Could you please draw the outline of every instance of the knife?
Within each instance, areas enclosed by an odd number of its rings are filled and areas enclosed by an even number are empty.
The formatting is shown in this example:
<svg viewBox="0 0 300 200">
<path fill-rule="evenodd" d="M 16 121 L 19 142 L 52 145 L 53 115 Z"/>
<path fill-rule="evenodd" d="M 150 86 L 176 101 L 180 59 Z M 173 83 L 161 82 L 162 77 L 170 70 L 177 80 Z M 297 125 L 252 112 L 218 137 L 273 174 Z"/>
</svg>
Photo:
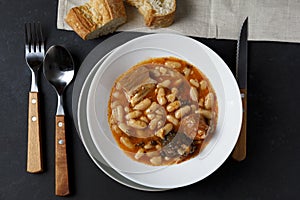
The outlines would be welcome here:
<svg viewBox="0 0 300 200">
<path fill-rule="evenodd" d="M 242 125 L 239 137 L 232 154 L 233 159 L 240 161 L 244 160 L 246 157 L 246 143 L 247 121 L 247 67 L 248 45 L 248 16 L 243 23 L 239 38 L 237 44 L 236 70 L 236 79 L 240 90 L 242 101 L 243 112 Z"/>
</svg>

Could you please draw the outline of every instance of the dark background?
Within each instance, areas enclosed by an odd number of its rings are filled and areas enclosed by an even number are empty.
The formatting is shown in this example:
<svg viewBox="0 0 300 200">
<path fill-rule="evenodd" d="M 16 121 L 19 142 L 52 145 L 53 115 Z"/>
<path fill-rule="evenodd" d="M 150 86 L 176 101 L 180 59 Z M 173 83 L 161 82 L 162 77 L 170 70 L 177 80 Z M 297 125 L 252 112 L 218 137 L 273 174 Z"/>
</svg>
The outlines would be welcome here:
<svg viewBox="0 0 300 200">
<path fill-rule="evenodd" d="M 54 91 L 41 74 L 39 83 L 42 126 L 42 132 L 45 172 L 41 174 L 30 174 L 26 172 L 27 130 L 27 116 L 28 94 L 30 87 L 31 74 L 24 61 L 24 22 L 42 22 L 47 48 L 54 44 L 59 44 L 69 48 L 75 60 L 77 70 L 87 54 L 97 45 L 109 36 L 89 41 L 84 41 L 72 32 L 57 30 L 56 25 L 57 1 L 49 0 L 34 0 L 30 1 L 10 0 L 0 0 L 0 118 L 0 200 L 29 199 L 33 200 L 48 199 L 107 199 L 111 198 L 134 199 L 180 199 L 184 198 L 213 199 L 299 199 L 300 191 L 300 111 L 299 107 L 300 75 L 300 44 L 273 42 L 249 42 L 248 113 L 248 154 L 246 160 L 240 163 L 228 158 L 222 166 L 214 173 L 205 179 L 190 186 L 163 192 L 148 192 L 138 191 L 124 186 L 107 177 L 90 159 L 76 132 L 72 119 L 71 104 L 72 88 L 73 84 L 67 88 L 65 97 L 67 117 L 67 142 L 71 188 L 72 195 L 68 197 L 56 197 L 54 193 L 54 117 L 56 109 L 56 96 Z M 197 38 L 218 53 L 232 70 L 235 68 L 235 59 L 236 41 Z"/>
</svg>

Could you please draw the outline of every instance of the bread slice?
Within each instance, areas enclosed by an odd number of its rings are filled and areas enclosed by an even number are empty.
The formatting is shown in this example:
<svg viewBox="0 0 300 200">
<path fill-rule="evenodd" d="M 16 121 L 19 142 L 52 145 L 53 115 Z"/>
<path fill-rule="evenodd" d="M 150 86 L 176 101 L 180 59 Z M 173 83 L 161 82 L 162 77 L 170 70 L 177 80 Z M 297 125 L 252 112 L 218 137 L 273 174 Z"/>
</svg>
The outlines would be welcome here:
<svg viewBox="0 0 300 200">
<path fill-rule="evenodd" d="M 173 22 L 175 17 L 176 5 L 176 0 L 126 0 L 126 2 L 133 6 L 135 6 L 144 17 L 144 21 L 146 26 L 157 28 L 170 26 Z"/>
<path fill-rule="evenodd" d="M 89 2 L 83 5 L 71 8 L 66 16 L 65 20 L 70 27 L 82 38 L 85 40 L 93 39 L 98 37 L 104 35 L 114 32 L 119 26 L 126 22 L 127 18 L 124 5 L 123 0 L 90 0 Z"/>
</svg>

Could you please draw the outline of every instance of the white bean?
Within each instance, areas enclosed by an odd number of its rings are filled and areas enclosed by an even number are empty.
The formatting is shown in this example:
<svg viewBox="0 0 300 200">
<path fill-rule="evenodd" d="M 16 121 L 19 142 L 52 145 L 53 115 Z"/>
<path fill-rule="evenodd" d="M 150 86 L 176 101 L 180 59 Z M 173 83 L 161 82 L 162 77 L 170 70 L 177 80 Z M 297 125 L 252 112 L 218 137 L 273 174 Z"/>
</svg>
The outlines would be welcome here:
<svg viewBox="0 0 300 200">
<path fill-rule="evenodd" d="M 160 105 L 155 102 L 152 102 L 152 103 L 148 109 L 146 110 L 146 114 L 149 114 L 154 112 L 158 109 Z"/>
<path fill-rule="evenodd" d="M 164 121 L 163 120 L 159 120 L 157 123 L 157 128 L 161 128 L 164 124 Z"/>
<path fill-rule="evenodd" d="M 183 72 L 186 78 L 187 77 L 190 75 L 191 69 L 186 67 L 186 68 L 183 69 Z"/>
<path fill-rule="evenodd" d="M 112 125 L 112 130 L 119 135 L 122 133 L 122 132 L 117 125 L 113 124 L 115 125 Z"/>
<path fill-rule="evenodd" d="M 164 88 L 160 88 L 158 89 L 157 100 L 160 105 L 165 105 L 167 101 L 165 97 L 165 92 Z"/>
<path fill-rule="evenodd" d="M 151 120 L 149 124 L 150 131 L 151 130 L 155 130 L 159 121 L 161 120 L 161 116 L 157 116 Z"/>
<path fill-rule="evenodd" d="M 117 107 L 112 110 L 112 115 L 114 119 L 118 122 L 123 122 L 123 117 L 124 113 L 123 108 L 121 105 L 118 105 Z"/>
<path fill-rule="evenodd" d="M 167 124 L 156 132 L 155 135 L 163 139 L 164 139 L 164 136 L 170 132 L 173 128 L 173 124 L 171 123 L 169 123 Z"/>
<path fill-rule="evenodd" d="M 191 87 L 190 90 L 190 96 L 193 101 L 198 101 L 198 93 L 197 88 L 193 87 Z"/>
<path fill-rule="evenodd" d="M 187 106 L 182 107 L 175 112 L 175 117 L 178 119 L 183 117 L 189 113 L 191 109 L 190 106 L 186 105 Z"/>
<path fill-rule="evenodd" d="M 113 93 L 112 96 L 116 98 L 119 98 L 120 96 L 120 92 L 117 91 Z"/>
<path fill-rule="evenodd" d="M 192 106 L 191 104 L 191 108 L 192 112 L 195 112 L 196 111 L 198 107 L 197 106 L 193 104 Z"/>
<path fill-rule="evenodd" d="M 166 156 L 163 158 L 167 161 L 171 160 L 169 159 L 171 158 Z"/>
<path fill-rule="evenodd" d="M 205 139 L 207 135 L 206 136 L 206 132 L 202 130 L 198 130 L 197 133 L 198 133 L 197 136 L 198 139 Z"/>
<path fill-rule="evenodd" d="M 133 112 L 129 112 L 125 117 L 127 120 L 137 118 L 141 116 L 142 114 L 142 112 L 140 111 L 131 111 Z"/>
<path fill-rule="evenodd" d="M 160 165 L 162 163 L 162 159 L 161 156 L 154 156 L 156 157 L 152 157 L 150 160 L 150 162 L 154 165 Z"/>
<path fill-rule="evenodd" d="M 144 148 L 147 150 L 153 148 L 153 145 L 151 145 L 151 142 L 148 142 L 145 146 L 144 144 Z"/>
<path fill-rule="evenodd" d="M 212 119 L 213 115 L 212 111 L 203 109 L 199 109 L 194 113 L 198 113 L 202 115 L 206 118 L 208 119 Z"/>
<path fill-rule="evenodd" d="M 207 87 L 207 82 L 204 80 L 203 79 L 200 83 L 200 88 L 201 90 L 205 90 Z"/>
<path fill-rule="evenodd" d="M 122 88 L 120 82 L 117 82 L 116 87 L 117 90 L 120 90 Z"/>
<path fill-rule="evenodd" d="M 124 110 L 127 114 L 130 110 L 128 106 L 127 105 L 124 109 Z"/>
<path fill-rule="evenodd" d="M 177 95 L 179 91 L 178 90 L 177 88 L 172 88 L 171 91 L 171 93 Z"/>
<path fill-rule="evenodd" d="M 122 131 L 123 132 L 128 135 L 130 135 L 132 132 L 128 126 L 124 123 L 119 123 L 118 126 Z"/>
<path fill-rule="evenodd" d="M 181 63 L 174 61 L 167 61 L 166 60 L 165 65 L 172 68 L 180 68 L 181 67 Z"/>
<path fill-rule="evenodd" d="M 176 100 L 178 101 L 175 101 L 169 104 L 166 109 L 167 109 L 168 112 L 172 112 L 180 107 L 181 104 L 180 101 Z"/>
<path fill-rule="evenodd" d="M 141 158 L 144 154 L 144 151 L 141 147 L 136 153 L 134 157 L 136 158 L 134 159 L 138 159 L 137 160 Z"/>
<path fill-rule="evenodd" d="M 165 134 L 167 134 L 173 129 L 173 125 L 170 123 L 167 124 L 163 127 L 164 129 Z"/>
<path fill-rule="evenodd" d="M 179 86 L 183 81 L 183 79 L 179 78 L 181 79 L 176 80 L 174 83 L 175 86 L 178 87 L 179 87 Z"/>
<path fill-rule="evenodd" d="M 120 106 L 120 102 L 119 101 L 115 101 L 111 103 L 111 107 L 112 109 L 117 107 L 119 104 Z"/>
<path fill-rule="evenodd" d="M 214 97 L 213 93 L 208 93 L 205 98 L 205 100 L 204 105 L 206 109 L 211 109 L 213 104 Z"/>
<path fill-rule="evenodd" d="M 175 72 L 171 70 L 169 70 L 168 73 L 171 77 L 175 77 Z"/>
<path fill-rule="evenodd" d="M 179 155 L 183 155 L 185 152 L 186 151 L 182 148 L 179 148 L 177 151 L 177 152 Z"/>
<path fill-rule="evenodd" d="M 146 116 L 142 116 L 141 115 L 140 120 L 146 122 L 144 123 L 149 123 L 149 121 L 147 117 Z"/>
<path fill-rule="evenodd" d="M 136 105 L 135 105 L 133 109 L 138 110 L 143 110 L 147 109 L 150 105 L 151 104 L 151 100 L 148 98 L 147 98 L 143 100 Z"/>
<path fill-rule="evenodd" d="M 156 115 L 152 113 L 148 114 L 147 115 L 147 116 L 149 120 L 153 120 L 154 119 Z"/>
<path fill-rule="evenodd" d="M 170 86 L 171 82 L 168 78 L 167 80 L 166 80 L 162 82 L 157 84 L 157 86 L 158 88 L 163 87 L 168 88 Z"/>
<path fill-rule="evenodd" d="M 163 76 L 164 75 L 166 74 L 168 70 L 166 68 L 162 67 L 160 67 L 159 70 Z"/>
<path fill-rule="evenodd" d="M 198 88 L 199 87 L 199 83 L 197 79 L 190 79 L 190 83 L 194 86 Z"/>
<path fill-rule="evenodd" d="M 201 107 L 205 106 L 204 105 L 204 99 L 202 97 L 199 101 L 198 105 Z"/>
<path fill-rule="evenodd" d="M 169 93 L 166 97 L 169 103 L 170 102 L 174 102 L 176 98 L 176 95 L 172 93 L 170 95 Z"/>
<path fill-rule="evenodd" d="M 164 108 L 159 108 L 161 109 L 158 109 L 154 112 L 159 115 L 164 115 L 165 113 L 165 112 Z"/>
<path fill-rule="evenodd" d="M 132 119 L 130 119 L 127 123 L 128 125 L 134 128 L 139 129 L 143 129 L 147 127 L 147 125 L 144 121 Z"/>
<path fill-rule="evenodd" d="M 115 108 L 113 109 L 112 110 L 112 115 L 111 120 L 112 122 L 117 123 L 118 122 L 117 119 L 118 115 L 117 114 L 117 109 Z"/>
<path fill-rule="evenodd" d="M 166 119 L 174 125 L 176 126 L 180 123 L 179 122 L 175 117 L 171 115 L 167 115 L 166 118 Z"/>
<path fill-rule="evenodd" d="M 162 128 L 157 131 L 155 133 L 156 136 L 162 138 L 160 139 L 164 139 L 165 135 L 164 137 L 164 129 Z"/>
<path fill-rule="evenodd" d="M 171 94 L 167 95 L 166 97 L 169 102 L 174 102 L 176 98 L 176 96 L 178 93 L 179 92 L 177 88 L 172 88 L 171 90 Z"/>
<path fill-rule="evenodd" d="M 134 146 L 131 142 L 127 137 L 121 137 L 120 140 L 121 143 L 127 147 L 127 148 L 132 149 L 134 148 Z"/>
<path fill-rule="evenodd" d="M 159 70 L 155 69 L 156 70 L 152 70 L 153 73 L 155 77 L 159 77 L 160 75 L 160 74 Z"/>
</svg>

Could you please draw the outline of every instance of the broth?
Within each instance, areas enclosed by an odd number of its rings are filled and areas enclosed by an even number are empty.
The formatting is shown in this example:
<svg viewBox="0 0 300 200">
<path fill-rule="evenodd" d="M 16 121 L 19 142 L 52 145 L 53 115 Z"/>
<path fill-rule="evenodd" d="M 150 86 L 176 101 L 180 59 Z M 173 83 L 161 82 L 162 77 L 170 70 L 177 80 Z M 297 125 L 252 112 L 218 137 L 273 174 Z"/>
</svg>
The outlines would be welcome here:
<svg viewBox="0 0 300 200">
<path fill-rule="evenodd" d="M 185 61 L 174 57 L 165 57 L 161 58 L 153 58 L 143 61 L 132 67 L 126 72 L 117 78 L 111 91 L 108 110 L 108 118 L 110 127 L 113 135 L 120 148 L 130 157 L 136 161 L 151 165 L 168 165 L 182 162 L 198 155 L 204 140 L 209 134 L 213 134 L 216 126 L 217 120 L 218 107 L 216 95 L 209 81 L 206 77 L 199 69 Z"/>
</svg>

